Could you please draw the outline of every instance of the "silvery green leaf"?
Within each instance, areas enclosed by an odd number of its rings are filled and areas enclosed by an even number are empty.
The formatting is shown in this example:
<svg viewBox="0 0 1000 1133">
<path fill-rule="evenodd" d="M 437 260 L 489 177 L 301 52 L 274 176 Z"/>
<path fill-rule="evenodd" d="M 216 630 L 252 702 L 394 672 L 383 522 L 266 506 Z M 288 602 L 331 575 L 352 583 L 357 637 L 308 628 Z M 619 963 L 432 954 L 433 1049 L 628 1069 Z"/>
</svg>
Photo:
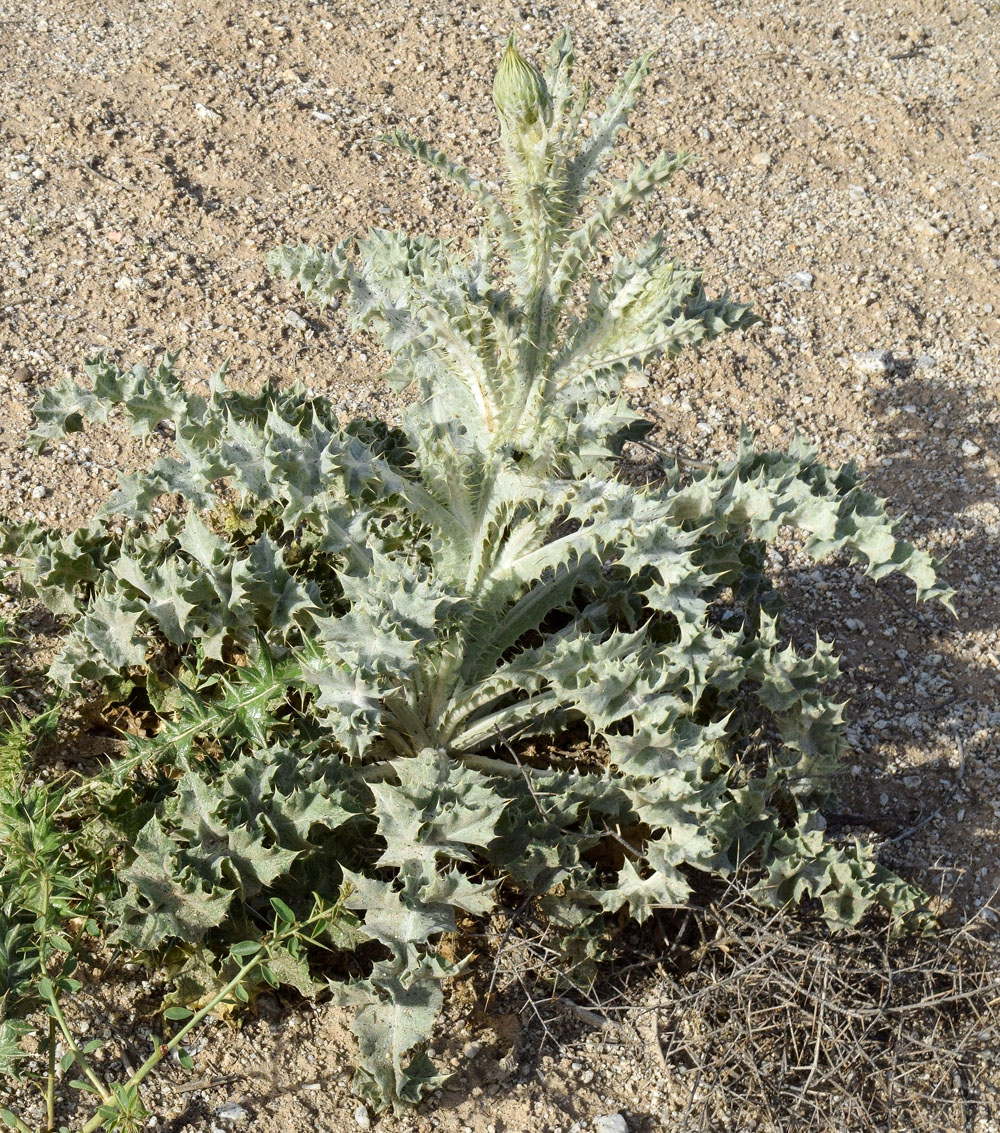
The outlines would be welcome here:
<svg viewBox="0 0 1000 1133">
<path fill-rule="evenodd" d="M 771 540 L 783 526 L 801 530 L 806 534 L 805 551 L 820 559 L 843 547 L 875 578 L 899 569 L 916 583 L 918 599 L 934 598 L 949 606 L 953 592 L 935 576 L 931 557 L 896 539 L 883 503 L 864 489 L 852 464 L 831 471 L 818 462 L 815 452 L 798 440 L 787 453 L 755 451 L 750 434 L 744 433 L 736 460 L 695 476 L 693 482 L 674 491 L 672 503 L 675 517 L 686 525 L 711 524 L 711 532 L 720 535 L 737 525 L 747 526 L 754 537 Z"/>
<path fill-rule="evenodd" d="M 407 1061 L 407 1055 L 428 1039 L 443 1002 L 439 975 L 425 962 L 399 974 L 376 973 L 371 980 L 372 1001 L 359 1009 L 351 1028 L 358 1040 L 360 1064 L 356 1085 L 378 1111 L 390 1104 L 395 1110 L 416 1103 L 424 1093 L 439 1086 L 448 1077 L 437 1072 L 424 1052 L 418 1051 Z"/>
<path fill-rule="evenodd" d="M 365 755 L 377 737 L 382 734 L 384 713 L 379 687 L 368 682 L 360 672 L 328 662 L 315 669 L 307 658 L 303 663 L 302 675 L 304 682 L 316 689 L 316 706 L 318 718 L 329 728 L 332 737 L 343 750 L 349 760 L 356 761 Z"/>
<path fill-rule="evenodd" d="M 446 753 L 428 749 L 411 758 L 397 761 L 398 786 L 387 783 L 372 786 L 380 834 L 387 846 L 378 863 L 400 867 L 416 861 L 434 862 L 438 856 L 465 861 L 475 860 L 470 847 L 484 848 L 492 842 L 503 807 L 498 802 L 487 777 L 449 758 Z"/>
<path fill-rule="evenodd" d="M 592 177 L 599 171 L 603 159 L 613 146 L 616 135 L 627 123 L 628 117 L 634 107 L 639 90 L 648 70 L 650 54 L 645 54 L 628 68 L 607 100 L 604 111 L 593 124 L 588 138 L 577 155 L 570 161 L 567 171 L 567 187 L 572 196 L 573 204 L 579 201 Z"/>
<path fill-rule="evenodd" d="M 422 946 L 441 934 L 455 931 L 455 915 L 453 906 L 446 900 L 424 899 L 425 885 L 418 884 L 401 891 L 392 882 L 377 880 L 345 869 L 344 880 L 348 895 L 344 903 L 346 908 L 364 912 L 364 923 L 360 927 L 369 939 L 377 940 L 391 950 L 401 964 L 414 964 Z"/>
<path fill-rule="evenodd" d="M 631 916 L 641 924 L 657 909 L 685 906 L 690 895 L 691 887 L 677 871 L 653 870 L 647 877 L 642 877 L 630 860 L 626 859 L 619 872 L 615 887 L 598 891 L 597 896 L 601 906 L 606 912 L 614 913 L 627 903 Z"/>
<path fill-rule="evenodd" d="M 222 476 L 225 470 L 220 467 L 206 473 L 200 469 L 196 471 L 188 465 L 167 457 L 156 461 L 148 472 L 119 476 L 119 488 L 111 495 L 98 513 L 99 517 L 121 516 L 134 520 L 141 520 L 148 516 L 154 503 L 164 495 L 178 495 L 200 512 L 218 506 L 219 499 L 210 482 Z"/>
<path fill-rule="evenodd" d="M 185 552 L 205 570 L 211 570 L 226 560 L 228 548 L 225 540 L 212 531 L 207 526 L 194 511 L 188 511 L 178 539 L 179 549 Z"/>
<path fill-rule="evenodd" d="M 250 576 L 244 587 L 243 598 L 259 612 L 257 620 L 283 635 L 294 626 L 310 620 L 306 615 L 317 610 L 315 602 L 315 588 L 302 585 L 288 569 L 283 551 L 266 532 L 249 547 Z"/>
<path fill-rule="evenodd" d="M 274 273 L 297 284 L 306 298 L 315 303 L 322 311 L 348 286 L 349 272 L 344 244 L 340 244 L 327 252 L 322 249 L 301 245 L 295 248 L 284 246 L 268 256 L 268 265 Z"/>
<path fill-rule="evenodd" d="M 421 160 L 457 184 L 479 202 L 486 210 L 492 223 L 509 246 L 514 240 L 513 224 L 506 213 L 500 200 L 477 178 L 471 175 L 465 167 L 452 161 L 444 154 L 426 142 L 399 130 L 382 136 L 383 140 Z"/>
<path fill-rule="evenodd" d="M 36 423 L 32 433 L 36 450 L 40 450 L 48 440 L 79 431 L 83 428 L 83 422 L 105 422 L 109 413 L 106 404 L 92 393 L 82 389 L 66 377 L 57 386 L 46 389 L 32 409 Z"/>
<path fill-rule="evenodd" d="M 179 871 L 175 844 L 155 818 L 142 829 L 134 845 L 135 858 L 121 876 L 129 887 L 128 894 L 115 908 L 119 923 L 115 937 L 138 949 L 154 949 L 171 940 L 199 943 L 206 933 L 223 921 L 234 896 L 234 892 L 208 884 L 189 868 Z"/>
<path fill-rule="evenodd" d="M 560 295 L 567 296 L 586 264 L 597 251 L 599 241 L 609 230 L 614 219 L 626 215 L 637 204 L 649 198 L 656 189 L 692 160 L 691 155 L 662 152 L 649 167 L 638 162 L 627 179 L 616 182 L 611 192 L 597 202 L 592 214 L 574 231 L 561 251 L 561 258 L 553 276 L 552 288 Z"/>
<path fill-rule="evenodd" d="M 92 522 L 70 533 L 42 529 L 33 523 L 9 527 L 5 533 L 4 552 L 17 560 L 22 589 L 26 596 L 38 598 L 53 613 L 73 620 L 81 615 L 81 593 L 100 580 L 109 560 L 116 556 L 115 542 L 100 522 Z"/>
<path fill-rule="evenodd" d="M 141 602 L 100 592 L 90 605 L 82 618 L 74 624 L 60 653 L 48 671 L 53 680 L 67 688 L 75 687 L 81 679 L 96 679 L 117 674 L 129 668 L 142 666 L 146 658 L 147 638 L 139 631 L 143 615 Z"/>
</svg>

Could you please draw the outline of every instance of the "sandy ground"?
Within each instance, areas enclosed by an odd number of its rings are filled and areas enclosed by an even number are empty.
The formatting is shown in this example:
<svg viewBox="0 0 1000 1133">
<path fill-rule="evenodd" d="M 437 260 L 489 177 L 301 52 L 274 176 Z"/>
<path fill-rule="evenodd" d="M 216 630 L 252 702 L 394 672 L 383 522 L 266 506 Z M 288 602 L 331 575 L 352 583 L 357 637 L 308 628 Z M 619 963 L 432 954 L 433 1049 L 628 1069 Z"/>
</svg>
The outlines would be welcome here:
<svg viewBox="0 0 1000 1133">
<path fill-rule="evenodd" d="M 626 244 L 663 225 L 683 261 L 704 266 L 710 289 L 729 288 L 765 316 L 763 327 L 655 369 L 632 393 L 660 425 L 660 440 L 698 457 L 731 453 L 742 421 L 773 445 L 804 432 L 832 463 L 856 457 L 878 491 L 894 500 L 909 536 L 945 557 L 960 617 L 913 605 L 910 590 L 895 580 L 876 588 L 839 562 L 817 567 L 784 550 L 782 570 L 795 637 L 835 636 L 842 649 L 856 751 L 846 767 L 842 824 L 884 836 L 884 859 L 931 888 L 954 891 L 954 916 L 974 911 L 1000 883 L 1000 778 L 998 482 L 1000 403 L 1000 7 L 960 0 L 895 4 L 702 0 L 528 4 L 296 2 L 244 3 L 0 0 L 0 513 L 66 525 L 83 521 L 124 471 L 154 458 L 114 427 L 74 438 L 34 458 L 24 445 L 37 392 L 101 349 L 131 363 L 177 347 L 193 383 L 230 358 L 239 381 L 302 379 L 353 412 L 393 412 L 377 377 L 383 360 L 372 343 L 349 335 L 336 312 L 320 319 L 264 273 L 263 255 L 278 242 L 340 238 L 373 224 L 461 236 L 474 227 L 464 204 L 432 176 L 376 142 L 383 130 L 405 126 L 487 173 L 496 167 L 489 87 L 503 37 L 516 28 L 524 51 L 539 53 L 564 23 L 574 30 L 580 67 L 600 93 L 640 50 L 658 49 L 647 94 L 621 152 L 650 158 L 659 147 L 693 149 L 702 159 L 627 229 Z M 378 1124 L 381 1129 L 570 1132 L 619 1113 L 630 1131 L 673 1130 L 669 1074 L 637 1053 L 589 1043 L 528 1062 L 504 1080 L 505 1037 L 480 1042 L 458 1008 L 448 1039 L 464 1072 L 439 1108 Z M 210 1036 L 197 1068 L 204 1078 L 253 1072 L 210 1091 L 163 1092 L 160 1129 L 352 1130 L 369 1120 L 346 1090 L 350 1043 L 343 1015 L 327 1009 L 289 1014 L 277 1002 L 241 1034 Z"/>
</svg>

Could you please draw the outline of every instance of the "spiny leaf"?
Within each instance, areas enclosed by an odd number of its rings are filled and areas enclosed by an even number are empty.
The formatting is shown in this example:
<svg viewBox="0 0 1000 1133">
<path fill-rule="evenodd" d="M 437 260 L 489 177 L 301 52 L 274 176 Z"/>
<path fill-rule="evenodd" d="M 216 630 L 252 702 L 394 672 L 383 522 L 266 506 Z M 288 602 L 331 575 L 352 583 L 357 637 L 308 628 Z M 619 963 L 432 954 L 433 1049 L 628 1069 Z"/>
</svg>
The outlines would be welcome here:
<svg viewBox="0 0 1000 1133">
<path fill-rule="evenodd" d="M 268 261 L 271 270 L 285 278 L 294 281 L 307 299 L 316 303 L 322 312 L 342 292 L 348 288 L 348 265 L 344 245 L 338 245 L 329 252 L 301 245 L 296 248 L 284 247 L 270 254 Z"/>
</svg>

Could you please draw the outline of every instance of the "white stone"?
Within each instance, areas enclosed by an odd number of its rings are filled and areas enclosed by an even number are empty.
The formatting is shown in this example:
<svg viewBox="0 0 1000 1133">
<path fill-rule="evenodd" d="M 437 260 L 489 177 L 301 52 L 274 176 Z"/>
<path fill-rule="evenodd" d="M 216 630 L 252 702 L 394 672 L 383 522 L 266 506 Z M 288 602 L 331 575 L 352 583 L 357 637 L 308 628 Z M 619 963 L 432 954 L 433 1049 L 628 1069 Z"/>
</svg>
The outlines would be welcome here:
<svg viewBox="0 0 1000 1133">
<path fill-rule="evenodd" d="M 357 1105 L 354 1109 L 353 1114 L 355 1123 L 362 1129 L 369 1129 L 371 1126 L 371 1119 L 365 1106 L 361 1105 Z"/>
<path fill-rule="evenodd" d="M 924 219 L 919 219 L 912 224 L 913 231 L 920 235 L 930 239 L 941 239 L 945 234 L 937 227 Z"/>
<path fill-rule="evenodd" d="M 243 1123 L 248 1119 L 249 1115 L 247 1110 L 241 1106 L 235 1103 L 224 1103 L 215 1112 L 215 1116 L 222 1120 L 237 1123 Z"/>
<path fill-rule="evenodd" d="M 593 1127 L 596 1133 L 629 1133 L 627 1124 L 624 1118 L 621 1114 L 616 1113 L 612 1114 L 602 1115 L 595 1118 Z"/>
<path fill-rule="evenodd" d="M 964 455 L 971 457 L 977 456 L 981 451 L 981 447 L 970 440 L 966 439 L 962 441 L 961 450 Z"/>
<path fill-rule="evenodd" d="M 142 276 L 131 276 L 124 274 L 117 279 L 114 285 L 114 289 L 119 291 L 142 290 L 146 289 L 148 285 L 148 281 Z"/>
<path fill-rule="evenodd" d="M 895 365 L 891 350 L 874 350 L 852 353 L 852 359 L 855 366 L 861 373 L 870 376 L 880 376 L 890 373 Z"/>
</svg>

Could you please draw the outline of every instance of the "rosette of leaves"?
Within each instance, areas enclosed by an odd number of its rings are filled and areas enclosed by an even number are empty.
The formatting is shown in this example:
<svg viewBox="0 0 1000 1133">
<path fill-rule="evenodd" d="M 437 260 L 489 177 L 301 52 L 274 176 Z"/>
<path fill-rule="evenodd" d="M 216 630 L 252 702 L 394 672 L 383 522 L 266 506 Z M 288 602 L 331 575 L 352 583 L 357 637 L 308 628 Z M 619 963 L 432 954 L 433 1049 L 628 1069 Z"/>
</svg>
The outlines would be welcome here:
<svg viewBox="0 0 1000 1133">
<path fill-rule="evenodd" d="M 896 539 L 882 503 L 864 489 L 852 465 L 831 472 L 805 446 L 759 454 L 746 436 L 735 459 L 685 475 L 669 464 L 645 485 L 626 482 L 615 470 L 624 443 L 647 427 L 621 396 L 625 371 L 752 323 L 746 307 L 706 295 L 698 273 L 676 265 L 657 236 L 632 257 L 613 253 L 611 226 L 687 160 L 665 153 L 599 192 L 593 188 L 649 66 L 645 57 L 628 69 L 600 114 L 583 129 L 587 92 L 571 88 L 572 48 L 563 33 L 543 75 L 510 46 L 496 86 L 506 181 L 500 194 L 426 144 L 398 134 L 390 139 L 469 191 L 485 215 L 478 241 L 465 253 L 437 239 L 378 230 L 330 249 L 281 248 L 271 265 L 321 307 L 343 300 L 355 325 L 374 329 L 392 359 L 387 381 L 416 389 L 395 430 L 372 421 L 339 422 L 328 402 L 297 387 L 241 393 L 216 376 L 206 394 L 185 389 L 168 355 L 154 372 L 90 361 L 91 390 L 64 382 L 35 407 L 40 444 L 121 410 L 134 434 L 169 428 L 176 452 L 124 482 L 93 523 L 74 533 L 7 527 L 4 548 L 21 562 L 22 591 L 66 619 L 66 639 L 51 676 L 67 689 L 142 685 L 161 722 L 111 775 L 145 803 L 117 914 L 117 939 L 137 947 L 202 947 L 236 918 L 244 937 L 272 895 L 300 909 L 308 891 L 341 899 L 352 915 L 333 948 L 360 948 L 357 975 L 336 985 L 340 998 L 357 1006 L 358 1086 L 378 1107 L 413 1102 L 442 1079 L 422 1049 L 441 1004 L 441 982 L 461 968 L 439 948 L 460 915 L 482 915 L 513 897 L 534 902 L 562 943 L 569 982 L 583 978 L 623 910 L 636 919 L 689 902 L 701 880 L 751 869 L 758 900 L 777 907 L 812 899 L 834 925 L 855 923 L 876 903 L 906 925 L 922 916 L 922 895 L 882 868 L 865 847 L 827 841 L 820 812 L 843 746 L 842 709 L 827 690 L 838 664 L 825 642 L 803 655 L 782 639 L 764 548 L 783 529 L 795 529 L 816 558 L 843 551 L 875 578 L 900 570 L 925 598 L 949 599 L 927 555 Z M 605 246 L 613 254 L 610 274 L 590 271 Z M 151 508 L 164 495 L 176 506 L 158 521 Z M 574 756 L 565 737 L 586 738 L 584 757 Z"/>
</svg>

